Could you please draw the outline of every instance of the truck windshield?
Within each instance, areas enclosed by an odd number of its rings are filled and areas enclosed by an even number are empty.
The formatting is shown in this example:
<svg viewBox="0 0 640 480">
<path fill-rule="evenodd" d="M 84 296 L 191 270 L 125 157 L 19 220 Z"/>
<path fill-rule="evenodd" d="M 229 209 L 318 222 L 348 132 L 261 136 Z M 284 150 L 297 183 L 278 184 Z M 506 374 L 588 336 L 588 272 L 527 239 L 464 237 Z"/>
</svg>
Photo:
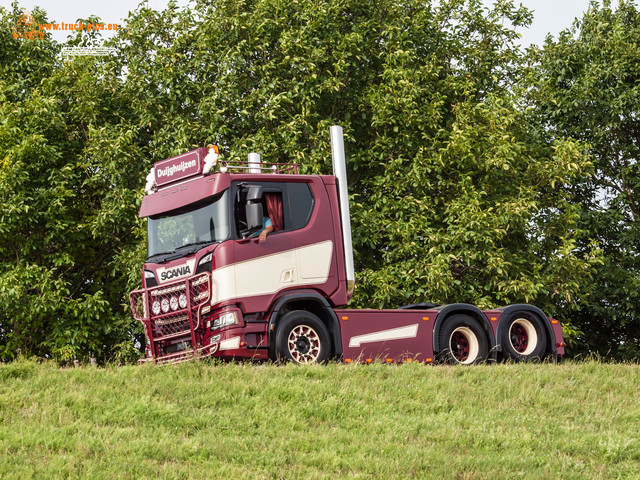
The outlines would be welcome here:
<svg viewBox="0 0 640 480">
<path fill-rule="evenodd" d="M 148 259 L 161 262 L 191 254 L 207 245 L 229 239 L 229 224 L 228 217 L 229 213 L 227 191 L 204 202 L 199 202 L 163 215 L 148 217 Z"/>
</svg>

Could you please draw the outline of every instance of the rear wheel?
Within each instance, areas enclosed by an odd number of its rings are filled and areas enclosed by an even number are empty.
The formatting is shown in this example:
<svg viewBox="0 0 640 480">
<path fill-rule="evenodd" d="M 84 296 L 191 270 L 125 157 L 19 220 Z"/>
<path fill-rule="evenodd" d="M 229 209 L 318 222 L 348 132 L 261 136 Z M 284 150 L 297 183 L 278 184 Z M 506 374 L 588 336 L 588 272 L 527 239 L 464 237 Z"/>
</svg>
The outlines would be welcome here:
<svg viewBox="0 0 640 480">
<path fill-rule="evenodd" d="M 279 323 L 276 336 L 276 353 L 279 360 L 303 364 L 323 363 L 329 358 L 331 347 L 329 334 L 326 327 L 316 315 L 305 311 L 293 311 L 286 314 Z"/>
<path fill-rule="evenodd" d="M 536 316 L 527 312 L 521 312 L 514 315 L 507 325 L 502 335 L 502 344 L 504 350 L 510 358 L 518 361 L 543 360 L 546 351 L 547 341 L 545 329 L 540 319 Z"/>
<path fill-rule="evenodd" d="M 471 364 L 485 362 L 488 356 L 488 341 L 482 328 L 475 319 L 467 315 L 461 314 L 456 314 L 446 319 L 441 328 L 439 334 L 439 339 L 441 348 L 440 357 L 448 363 L 455 364 Z"/>
</svg>

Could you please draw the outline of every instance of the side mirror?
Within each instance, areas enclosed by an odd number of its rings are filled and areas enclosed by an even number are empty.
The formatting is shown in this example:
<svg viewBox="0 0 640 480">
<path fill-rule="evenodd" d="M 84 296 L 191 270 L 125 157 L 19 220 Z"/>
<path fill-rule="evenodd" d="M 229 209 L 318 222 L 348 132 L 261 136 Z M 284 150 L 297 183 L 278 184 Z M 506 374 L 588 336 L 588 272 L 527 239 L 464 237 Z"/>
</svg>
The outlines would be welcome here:
<svg viewBox="0 0 640 480">
<path fill-rule="evenodd" d="M 246 201 L 248 204 L 251 203 L 260 202 L 263 195 L 263 191 L 262 186 L 258 185 L 245 185 L 243 188 L 247 191 L 246 197 Z"/>
<path fill-rule="evenodd" d="M 246 191 L 245 216 L 247 221 L 247 234 L 250 235 L 262 229 L 263 221 L 263 207 L 261 202 L 263 193 L 262 185 L 245 185 L 244 188 Z"/>
<path fill-rule="evenodd" d="M 247 203 L 245 208 L 247 224 L 248 236 L 255 232 L 262 229 L 263 223 L 263 208 L 262 203 L 258 202 L 256 203 Z"/>
</svg>

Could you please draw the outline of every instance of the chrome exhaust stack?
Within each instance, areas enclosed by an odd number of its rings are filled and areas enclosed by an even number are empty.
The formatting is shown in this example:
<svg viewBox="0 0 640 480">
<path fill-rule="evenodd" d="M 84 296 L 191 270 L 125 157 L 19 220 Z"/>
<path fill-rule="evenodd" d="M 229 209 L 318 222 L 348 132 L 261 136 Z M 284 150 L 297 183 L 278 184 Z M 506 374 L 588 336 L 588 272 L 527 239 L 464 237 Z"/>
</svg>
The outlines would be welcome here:
<svg viewBox="0 0 640 480">
<path fill-rule="evenodd" d="M 349 298 L 353 295 L 355 284 L 355 276 L 353 256 L 352 237 L 350 221 L 349 203 L 347 181 L 346 161 L 345 157 L 344 148 L 343 129 L 339 126 L 330 126 L 333 173 L 336 178 L 338 190 L 338 195 L 340 214 L 342 229 L 342 240 L 345 259 L 345 265 L 347 285 L 347 293 Z"/>
</svg>

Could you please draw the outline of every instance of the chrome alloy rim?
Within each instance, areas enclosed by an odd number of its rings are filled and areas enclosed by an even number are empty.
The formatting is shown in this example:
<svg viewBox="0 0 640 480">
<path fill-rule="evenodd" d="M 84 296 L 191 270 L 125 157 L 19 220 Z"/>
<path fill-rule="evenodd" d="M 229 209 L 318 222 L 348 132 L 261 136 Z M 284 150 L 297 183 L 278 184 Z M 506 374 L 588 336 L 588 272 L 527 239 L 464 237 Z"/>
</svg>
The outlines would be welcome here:
<svg viewBox="0 0 640 480">
<path fill-rule="evenodd" d="M 315 363 L 320 355 L 321 345 L 320 339 L 316 331 L 312 328 L 306 325 L 297 325 L 290 333 L 287 340 L 288 350 L 293 360 L 298 363 L 304 364 Z"/>
</svg>

